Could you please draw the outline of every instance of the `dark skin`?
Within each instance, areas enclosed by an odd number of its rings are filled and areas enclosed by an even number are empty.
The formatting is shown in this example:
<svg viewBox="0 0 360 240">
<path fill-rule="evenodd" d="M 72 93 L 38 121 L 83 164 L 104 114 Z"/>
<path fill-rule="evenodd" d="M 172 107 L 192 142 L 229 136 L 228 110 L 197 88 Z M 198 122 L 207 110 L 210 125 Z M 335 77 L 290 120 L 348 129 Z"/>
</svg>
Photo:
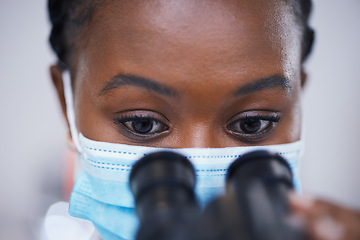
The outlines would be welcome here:
<svg viewBox="0 0 360 240">
<path fill-rule="evenodd" d="M 76 42 L 81 42 L 74 49 L 70 57 L 69 68 L 73 82 L 75 109 L 78 130 L 88 138 L 99 141 L 145 146 L 179 148 L 201 147 L 206 148 L 277 144 L 294 142 L 300 139 L 301 123 L 301 91 L 307 75 L 302 71 L 301 54 L 301 33 L 290 9 L 285 2 L 264 0 L 195 1 L 191 0 L 173 1 L 130 1 L 113 2 L 101 5 L 88 25 L 84 27 Z M 56 66 L 51 66 L 51 74 L 65 115 L 66 117 L 61 70 Z"/>
</svg>

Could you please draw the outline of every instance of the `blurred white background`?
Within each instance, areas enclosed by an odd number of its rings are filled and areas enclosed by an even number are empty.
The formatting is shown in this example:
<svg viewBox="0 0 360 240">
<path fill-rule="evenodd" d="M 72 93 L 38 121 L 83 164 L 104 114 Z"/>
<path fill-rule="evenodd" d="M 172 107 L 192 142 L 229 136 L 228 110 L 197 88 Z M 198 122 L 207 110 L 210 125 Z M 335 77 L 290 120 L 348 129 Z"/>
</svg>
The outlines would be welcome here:
<svg viewBox="0 0 360 240">
<path fill-rule="evenodd" d="M 0 176 L 0 239 L 24 240 L 35 239 L 41 219 L 49 204 L 60 199 L 62 194 L 61 184 L 63 172 L 66 129 L 49 75 L 48 66 L 56 61 L 47 41 L 50 28 L 47 17 L 45 0 L 0 0 Z M 319 197 L 323 197 L 350 207 L 360 209 L 360 96 L 360 9 L 360 0 L 314 0 L 314 10 L 311 21 L 317 33 L 314 51 L 306 66 L 309 73 L 309 79 L 304 96 L 304 107 L 306 127 L 306 153 L 302 165 L 303 192 Z"/>
</svg>

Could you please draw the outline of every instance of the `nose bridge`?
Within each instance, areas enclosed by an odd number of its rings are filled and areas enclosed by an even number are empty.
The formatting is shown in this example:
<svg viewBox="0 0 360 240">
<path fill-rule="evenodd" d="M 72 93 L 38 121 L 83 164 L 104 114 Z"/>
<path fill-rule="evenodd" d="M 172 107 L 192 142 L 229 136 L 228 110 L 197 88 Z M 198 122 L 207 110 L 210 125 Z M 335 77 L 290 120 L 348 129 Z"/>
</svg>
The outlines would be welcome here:
<svg viewBox="0 0 360 240">
<path fill-rule="evenodd" d="M 193 86 L 193 91 L 187 91 L 185 99 L 183 103 L 183 108 L 178 112 L 180 119 L 178 123 L 179 131 L 178 135 L 180 140 L 179 144 L 181 148 L 218 148 L 226 146 L 224 133 L 222 123 L 224 120 L 222 116 L 223 114 L 223 100 L 228 94 L 228 90 L 217 90 L 218 88 L 214 87 L 214 84 L 209 84 L 200 88 L 204 91 L 199 91 L 199 86 Z"/>
<path fill-rule="evenodd" d="M 183 131 L 182 133 L 180 145 L 181 148 L 218 148 L 222 147 L 221 142 L 219 131 L 216 127 L 209 125 L 211 124 L 200 123 L 198 124 L 193 124 L 193 126 L 186 131 Z"/>
</svg>

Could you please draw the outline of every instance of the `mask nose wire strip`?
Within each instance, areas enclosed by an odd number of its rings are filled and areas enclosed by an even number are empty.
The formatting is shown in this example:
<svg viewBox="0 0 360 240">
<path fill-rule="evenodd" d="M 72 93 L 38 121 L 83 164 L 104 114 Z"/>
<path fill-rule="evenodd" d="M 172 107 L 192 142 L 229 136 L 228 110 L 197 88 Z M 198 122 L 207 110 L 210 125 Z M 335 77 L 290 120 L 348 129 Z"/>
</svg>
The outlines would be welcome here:
<svg viewBox="0 0 360 240">
<path fill-rule="evenodd" d="M 65 71 L 63 74 L 63 82 L 65 99 L 67 116 L 70 128 L 71 136 L 77 151 L 81 153 L 82 151 L 79 141 L 79 133 L 78 135 L 75 119 L 74 103 L 72 89 L 71 80 L 69 71 Z"/>
</svg>

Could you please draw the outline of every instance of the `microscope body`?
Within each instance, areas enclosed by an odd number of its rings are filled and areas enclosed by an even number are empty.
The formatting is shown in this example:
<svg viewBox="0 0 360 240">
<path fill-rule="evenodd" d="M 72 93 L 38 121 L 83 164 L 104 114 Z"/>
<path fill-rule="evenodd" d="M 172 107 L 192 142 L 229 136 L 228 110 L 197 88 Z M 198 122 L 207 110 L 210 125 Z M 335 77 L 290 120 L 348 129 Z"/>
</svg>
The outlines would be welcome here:
<svg viewBox="0 0 360 240">
<path fill-rule="evenodd" d="M 293 189 L 292 180 L 292 172 L 287 162 L 281 156 L 265 151 L 256 151 L 244 155 L 233 162 L 227 171 L 226 182 L 226 190 L 225 194 L 212 200 L 202 211 L 196 199 L 195 194 L 196 175 L 192 164 L 184 157 L 178 154 L 170 152 L 160 152 L 148 155 L 136 163 L 130 175 L 130 185 L 136 201 L 136 209 L 141 222 L 136 239 L 141 240 L 246 240 L 263 240 L 267 239 L 294 240 L 306 239 L 304 231 L 290 224 L 291 213 L 287 201 L 287 193 Z"/>
</svg>

